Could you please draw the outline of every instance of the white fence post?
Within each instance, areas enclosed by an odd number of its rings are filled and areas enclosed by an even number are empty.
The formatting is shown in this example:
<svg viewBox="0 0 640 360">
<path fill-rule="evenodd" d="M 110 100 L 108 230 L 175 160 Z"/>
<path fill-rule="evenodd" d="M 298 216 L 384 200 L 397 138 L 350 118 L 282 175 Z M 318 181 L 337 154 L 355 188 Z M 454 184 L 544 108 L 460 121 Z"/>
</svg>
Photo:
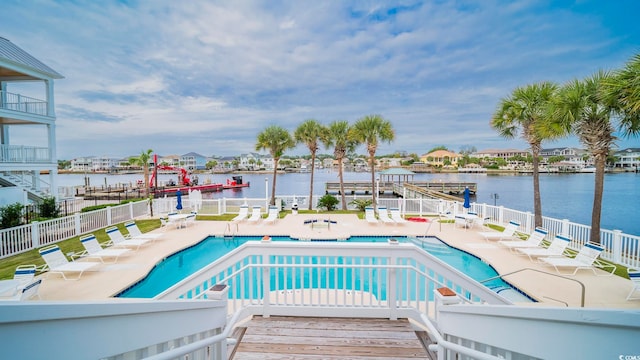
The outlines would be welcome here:
<svg viewBox="0 0 640 360">
<path fill-rule="evenodd" d="M 612 253 L 613 259 L 612 261 L 617 263 L 622 264 L 622 231 L 620 230 L 613 230 L 612 249 Z"/>
<path fill-rule="evenodd" d="M 531 231 L 535 225 L 535 216 L 530 212 L 526 212 L 525 227 L 525 229 L 524 229 L 526 233 L 531 233 Z"/>
<path fill-rule="evenodd" d="M 562 225 L 561 230 L 561 234 L 568 235 L 569 235 L 570 222 L 568 219 L 564 219 L 561 221 Z"/>
<path fill-rule="evenodd" d="M 398 317 L 397 312 L 397 296 L 396 292 L 397 287 L 396 280 L 396 268 L 391 267 L 388 272 L 387 289 L 389 309 L 389 320 L 397 320 Z M 398 260 L 396 256 L 392 255 L 389 259 L 389 262 L 392 266 L 397 265 Z"/>
<path fill-rule="evenodd" d="M 109 226 L 112 225 L 112 216 L 111 212 L 112 206 L 111 208 L 110 206 L 106 208 L 107 225 Z"/>
<path fill-rule="evenodd" d="M 39 223 L 38 221 L 34 221 L 31 225 L 32 227 L 31 231 L 33 248 L 37 248 L 40 246 L 39 227 Z"/>
<path fill-rule="evenodd" d="M 130 202 L 128 203 L 129 207 L 129 219 L 134 219 L 135 215 L 134 217 L 133 202 Z"/>
<path fill-rule="evenodd" d="M 218 208 L 219 208 L 218 212 L 222 214 L 226 213 L 227 211 L 227 199 L 223 197 L 219 204 Z"/>
<path fill-rule="evenodd" d="M 504 224 L 504 206 L 499 206 L 498 211 L 498 223 L 500 224 Z"/>
<path fill-rule="evenodd" d="M 75 236 L 80 236 L 81 234 L 81 218 L 80 213 L 76 213 L 74 214 Z"/>
<path fill-rule="evenodd" d="M 263 264 L 262 271 L 262 280 L 263 284 L 262 285 L 264 294 L 263 295 L 263 317 L 267 318 L 270 317 L 269 307 L 270 307 L 270 265 L 270 255 L 263 255 L 262 266 Z M 276 276 L 278 276 L 277 273 L 276 271 Z"/>
</svg>

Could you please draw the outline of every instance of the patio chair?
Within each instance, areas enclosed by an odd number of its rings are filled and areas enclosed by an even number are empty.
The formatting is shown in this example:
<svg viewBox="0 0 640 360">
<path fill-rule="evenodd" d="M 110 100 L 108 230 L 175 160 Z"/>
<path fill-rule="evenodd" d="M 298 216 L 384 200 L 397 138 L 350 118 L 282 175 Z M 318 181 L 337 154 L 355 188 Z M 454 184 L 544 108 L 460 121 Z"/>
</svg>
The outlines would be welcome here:
<svg viewBox="0 0 640 360">
<path fill-rule="evenodd" d="M 392 219 L 390 217 L 386 207 L 382 206 L 380 207 L 378 207 L 378 218 L 383 222 L 387 224 L 391 223 L 395 223 L 396 222 Z"/>
<path fill-rule="evenodd" d="M 35 296 L 39 299 L 38 289 L 42 282 L 42 279 L 35 279 L 35 275 L 37 267 L 36 265 L 20 265 L 15 269 L 13 280 L 4 280 L 0 281 L 0 301 L 14 301 L 27 300 Z"/>
<path fill-rule="evenodd" d="M 628 273 L 628 274 L 633 286 L 631 290 L 626 299 L 627 300 L 635 300 L 640 299 L 640 297 L 635 297 L 633 296 L 636 291 L 640 290 L 640 271 L 638 270 L 634 270 L 630 268 L 627 269 Z"/>
<path fill-rule="evenodd" d="M 524 240 L 498 241 L 498 245 L 499 244 L 508 248 L 512 251 L 514 251 L 518 248 L 536 248 L 540 247 L 543 241 L 548 234 L 548 230 L 544 228 L 538 227 Z"/>
<path fill-rule="evenodd" d="M 237 222 L 247 219 L 249 210 L 249 206 L 247 205 L 241 205 L 240 208 L 238 215 L 232 219 L 232 221 Z"/>
<path fill-rule="evenodd" d="M 269 223 L 276 223 L 274 222 L 278 219 L 279 211 L 277 206 L 269 206 L 268 215 L 263 221 Z"/>
<path fill-rule="evenodd" d="M 468 222 L 466 218 L 462 216 L 458 215 L 457 214 L 454 218 L 454 222 L 455 226 L 459 226 L 464 228 L 466 230 L 468 226 Z"/>
<path fill-rule="evenodd" d="M 579 269 L 583 269 L 592 270 L 595 275 L 599 275 L 596 271 L 596 266 L 612 269 L 605 276 L 612 276 L 616 268 L 614 265 L 605 264 L 597 260 L 600 255 L 604 250 L 604 248 L 598 244 L 588 243 L 584 244 L 575 257 L 571 258 L 567 257 L 545 257 L 538 259 L 543 263 L 554 267 L 557 273 L 565 275 L 575 275 Z M 560 272 L 560 268 L 566 268 L 573 269 L 573 272 L 568 274 Z"/>
<path fill-rule="evenodd" d="M 187 215 L 184 221 L 184 226 L 187 227 L 190 225 L 195 224 L 197 213 L 196 211 L 191 211 L 191 213 Z"/>
<path fill-rule="evenodd" d="M 92 233 L 88 235 L 84 235 L 80 237 L 80 241 L 84 247 L 85 251 L 73 255 L 72 258 L 78 258 L 82 257 L 91 258 L 95 258 L 99 259 L 103 263 L 116 263 L 119 257 L 124 254 L 128 253 L 131 249 L 104 249 L 99 243 L 96 238 Z M 112 261 L 105 261 L 105 258 L 112 258 Z"/>
<path fill-rule="evenodd" d="M 518 254 L 525 255 L 529 257 L 533 262 L 536 258 L 543 257 L 561 257 L 571 241 L 571 237 L 560 234 L 557 234 L 554 239 L 551 243 L 547 248 L 515 248 Z"/>
<path fill-rule="evenodd" d="M 155 240 L 162 237 L 162 234 L 154 233 L 142 233 L 135 222 L 133 221 L 128 221 L 130 222 L 125 222 L 124 225 L 128 232 L 130 236 L 130 238 L 147 239 Z"/>
<path fill-rule="evenodd" d="M 121 247 L 131 247 L 136 249 L 136 250 L 140 248 L 140 246 L 145 245 L 151 241 L 148 239 L 126 239 L 120 231 L 115 225 L 104 230 L 111 240 L 107 243 L 108 246 Z"/>
<path fill-rule="evenodd" d="M 49 271 L 49 273 L 58 273 L 62 275 L 65 280 L 79 280 L 84 272 L 97 266 L 100 263 L 94 262 L 69 262 L 68 260 L 57 245 L 52 245 L 38 250 L 44 260 Z M 71 279 L 66 276 L 67 273 L 76 273 L 78 274 L 77 278 Z"/>
<path fill-rule="evenodd" d="M 378 219 L 375 217 L 375 213 L 373 207 L 365 207 L 365 217 L 366 221 L 373 224 L 377 224 L 378 223 Z"/>
<path fill-rule="evenodd" d="M 259 206 L 254 206 L 253 205 L 251 217 L 246 221 L 253 222 L 258 222 L 260 219 L 261 221 L 261 207 Z"/>
<path fill-rule="evenodd" d="M 513 238 L 516 231 L 520 225 L 520 223 L 512 220 L 507 225 L 502 232 L 479 232 L 478 234 L 485 238 L 486 241 L 493 240 L 502 240 L 506 239 Z"/>
<path fill-rule="evenodd" d="M 407 223 L 408 221 L 402 217 L 401 213 L 399 208 L 391 208 L 389 209 L 390 211 L 391 217 L 397 224 Z"/>
</svg>

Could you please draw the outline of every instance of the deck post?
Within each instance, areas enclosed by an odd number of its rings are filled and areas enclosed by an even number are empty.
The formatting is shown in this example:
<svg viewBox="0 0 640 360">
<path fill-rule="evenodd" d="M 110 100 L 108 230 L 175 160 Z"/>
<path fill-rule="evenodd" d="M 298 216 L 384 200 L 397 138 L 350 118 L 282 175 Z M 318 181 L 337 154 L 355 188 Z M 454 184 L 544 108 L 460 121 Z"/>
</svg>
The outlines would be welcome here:
<svg viewBox="0 0 640 360">
<path fill-rule="evenodd" d="M 270 266 L 269 268 L 270 262 L 270 256 L 265 253 L 262 257 L 262 265 L 263 263 L 262 272 L 263 294 L 263 311 L 262 316 L 266 318 L 270 317 L 270 288 L 271 290 L 270 283 Z"/>
<path fill-rule="evenodd" d="M 612 249 L 613 262 L 620 264 L 622 264 L 622 231 L 620 230 L 613 230 Z"/>
</svg>

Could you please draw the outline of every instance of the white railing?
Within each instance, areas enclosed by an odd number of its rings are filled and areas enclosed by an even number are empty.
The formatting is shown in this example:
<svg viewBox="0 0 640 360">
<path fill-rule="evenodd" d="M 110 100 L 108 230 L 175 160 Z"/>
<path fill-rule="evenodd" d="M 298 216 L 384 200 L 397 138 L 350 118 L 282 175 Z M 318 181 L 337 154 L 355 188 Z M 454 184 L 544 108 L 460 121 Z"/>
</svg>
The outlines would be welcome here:
<svg viewBox="0 0 640 360">
<path fill-rule="evenodd" d="M 47 116 L 47 111 L 48 105 L 46 101 L 41 100 L 22 95 L 4 91 L 0 91 L 0 109 L 5 109 L 39 115 Z"/>
<path fill-rule="evenodd" d="M 138 359 L 166 352 L 171 349 L 178 349 L 222 333 L 227 322 L 227 310 L 226 301 L 142 301 L 128 302 L 105 300 L 97 302 L 41 302 L 33 301 L 4 303 L 0 308 L 0 339 L 2 339 L 2 359 L 9 359 Z M 226 339 L 222 338 L 216 345 L 202 347 L 201 351 L 194 351 L 189 359 L 226 359 Z M 48 335 L 37 339 L 37 346 L 25 343 L 25 339 L 32 339 L 35 331 L 40 331 Z"/>
<path fill-rule="evenodd" d="M 324 242 L 269 242 L 249 241 L 156 297 L 156 299 L 199 298 L 213 285 L 223 283 L 229 285 L 230 310 L 234 311 L 260 301 L 268 314 L 277 314 L 277 307 L 292 305 L 301 301 L 312 306 L 332 307 L 339 312 L 349 308 L 366 306 L 370 311 L 390 317 L 400 307 L 411 307 L 425 310 L 433 307 L 432 292 L 437 288 L 448 286 L 470 302 L 493 304 L 510 304 L 507 300 L 431 255 L 410 244 L 358 243 L 337 242 L 328 244 Z M 317 293 L 312 289 L 323 289 L 323 294 Z"/>
<path fill-rule="evenodd" d="M 138 201 L 121 205 L 111 206 L 106 208 L 85 213 L 77 213 L 72 215 L 54 219 L 0 230 L 0 259 L 28 251 L 44 245 L 52 244 L 115 224 L 149 214 L 148 200 Z"/>
<path fill-rule="evenodd" d="M 45 163 L 50 164 L 52 163 L 51 152 L 49 148 L 45 147 L 41 147 L 17 145 L 0 145 L 0 162 L 7 163 Z"/>
</svg>

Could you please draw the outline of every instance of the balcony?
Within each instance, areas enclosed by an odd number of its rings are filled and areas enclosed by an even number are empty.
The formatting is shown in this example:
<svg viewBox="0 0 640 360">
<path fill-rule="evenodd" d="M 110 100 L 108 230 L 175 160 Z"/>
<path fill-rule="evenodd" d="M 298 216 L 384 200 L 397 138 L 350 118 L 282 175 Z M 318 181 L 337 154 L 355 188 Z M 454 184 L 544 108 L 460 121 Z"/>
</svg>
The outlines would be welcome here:
<svg viewBox="0 0 640 360">
<path fill-rule="evenodd" d="M 34 164 L 51 163 L 52 161 L 50 148 L 46 147 L 40 147 L 17 145 L 0 145 L 0 163 L 15 163 L 13 164 L 23 163 Z"/>
<path fill-rule="evenodd" d="M 22 95 L 4 91 L 0 91 L 0 109 L 44 116 L 48 116 L 47 111 L 48 105 L 47 101 L 37 99 Z"/>
</svg>

